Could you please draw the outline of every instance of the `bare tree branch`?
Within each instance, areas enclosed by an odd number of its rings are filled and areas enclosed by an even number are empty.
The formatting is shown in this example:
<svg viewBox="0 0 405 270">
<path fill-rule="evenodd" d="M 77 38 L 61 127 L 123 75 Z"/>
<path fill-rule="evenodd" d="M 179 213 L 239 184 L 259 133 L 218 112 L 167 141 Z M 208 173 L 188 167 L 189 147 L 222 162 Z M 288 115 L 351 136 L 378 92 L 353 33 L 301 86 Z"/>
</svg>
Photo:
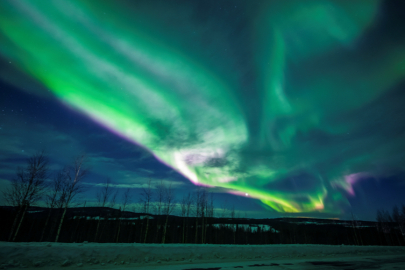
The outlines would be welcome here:
<svg viewBox="0 0 405 270">
<path fill-rule="evenodd" d="M 122 199 L 122 212 L 119 213 L 121 213 L 125 211 L 127 205 L 130 203 L 132 196 L 130 192 L 131 192 L 131 189 L 129 187 L 124 193 Z M 120 241 L 119 240 L 120 233 L 121 229 L 121 218 L 120 216 L 118 223 L 119 221 L 118 228 L 116 236 L 116 242 Z"/>
<path fill-rule="evenodd" d="M 140 202 L 141 202 L 143 210 L 144 213 L 148 214 L 150 211 L 150 206 L 153 195 L 153 191 L 151 185 L 151 179 L 148 179 L 147 186 L 147 187 L 142 189 L 141 194 Z M 143 241 L 145 243 L 147 238 L 149 227 L 149 216 L 147 216 L 147 222 L 146 226 L 145 235 Z"/>
<path fill-rule="evenodd" d="M 58 231 L 56 237 L 55 242 L 58 242 L 59 237 L 64 218 L 66 213 L 67 209 L 76 196 L 84 191 L 84 187 L 82 184 L 82 180 L 86 177 L 88 173 L 88 169 L 85 167 L 86 163 L 86 156 L 83 154 L 77 157 L 76 157 L 71 167 L 65 168 L 64 173 L 65 175 L 62 189 L 64 210 L 60 221 Z"/>
<path fill-rule="evenodd" d="M 63 192 L 62 191 L 64 180 L 64 175 L 63 171 L 59 171 L 56 175 L 52 180 L 51 184 L 49 186 L 48 191 L 45 197 L 45 202 L 49 209 L 48 214 L 43 230 L 40 240 L 41 243 L 45 235 L 45 232 L 51 216 L 52 209 L 58 206 L 58 204 L 63 203 L 64 198 L 64 196 L 62 200 L 61 197 L 65 195 L 61 193 Z"/>
<path fill-rule="evenodd" d="M 166 216 L 166 220 L 164 228 L 163 238 L 162 239 L 162 243 L 165 243 L 166 233 L 167 231 L 168 217 L 174 210 L 176 206 L 174 192 L 171 185 L 168 186 L 170 187 L 164 187 L 163 207 L 163 212 Z"/>
<path fill-rule="evenodd" d="M 114 190 L 116 191 L 112 193 L 112 195 L 111 199 L 109 203 L 109 207 L 112 208 L 114 208 L 115 204 L 116 204 L 117 198 L 119 192 L 118 190 Z"/>
<path fill-rule="evenodd" d="M 154 211 L 156 215 L 160 215 L 162 214 L 163 202 L 165 194 L 164 195 L 165 190 L 165 186 L 162 180 L 161 180 L 157 186 L 156 189 L 155 196 L 156 200 L 154 204 Z"/>
<path fill-rule="evenodd" d="M 110 188 L 111 180 L 112 179 L 108 178 L 107 177 L 105 185 L 100 189 L 102 190 L 98 190 L 96 194 L 96 198 L 98 203 L 98 206 L 100 206 L 104 208 L 108 203 L 113 191 L 111 187 Z M 103 229 L 100 234 L 99 236 L 99 232 L 101 219 L 101 212 L 97 223 L 97 225 L 95 235 L 95 241 L 96 241 L 101 238 L 101 237 L 103 233 Z M 115 202 L 115 197 L 114 200 Z"/>
<path fill-rule="evenodd" d="M 2 192 L 5 199 L 8 204 L 14 206 L 21 206 L 23 202 L 29 205 L 33 205 L 43 196 L 46 189 L 46 180 L 48 177 L 48 159 L 45 155 L 44 151 L 36 153 L 27 160 L 27 165 L 25 168 L 17 167 L 16 178 L 11 179 L 11 187 L 3 191 Z"/>
<path fill-rule="evenodd" d="M 131 190 L 130 188 L 127 188 L 123 195 L 122 204 L 123 208 L 122 206 L 122 211 L 126 211 L 125 210 L 128 204 L 132 201 L 132 197 Z"/>
<path fill-rule="evenodd" d="M 110 186 L 111 182 L 111 179 L 107 177 L 105 185 L 99 190 L 97 191 L 96 196 L 98 206 L 105 207 L 111 195 L 111 191 L 112 191 Z"/>
<path fill-rule="evenodd" d="M 152 199 L 153 191 L 151 185 L 151 179 L 148 179 L 147 186 L 146 188 L 142 188 L 140 201 L 142 204 L 143 212 L 145 213 L 149 213 L 150 207 L 150 206 Z"/>
<path fill-rule="evenodd" d="M 47 188 L 46 181 L 48 177 L 48 159 L 45 155 L 44 150 L 33 155 L 27 160 L 27 164 L 25 168 L 17 167 L 16 178 L 12 179 L 10 187 L 2 191 L 3 196 L 8 204 L 19 208 L 13 223 L 9 239 L 10 240 L 14 241 L 16 238 L 26 212 L 29 206 L 35 204 L 44 194 Z"/>
</svg>

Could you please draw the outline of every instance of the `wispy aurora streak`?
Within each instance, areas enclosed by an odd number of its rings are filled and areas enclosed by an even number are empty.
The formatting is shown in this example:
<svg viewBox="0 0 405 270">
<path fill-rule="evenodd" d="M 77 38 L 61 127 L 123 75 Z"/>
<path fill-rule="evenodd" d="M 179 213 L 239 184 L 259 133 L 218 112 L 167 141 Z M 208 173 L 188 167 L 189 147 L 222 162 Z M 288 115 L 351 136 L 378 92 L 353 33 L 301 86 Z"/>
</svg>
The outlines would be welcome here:
<svg viewBox="0 0 405 270">
<path fill-rule="evenodd" d="M 0 2 L 1 55 L 13 63 L 14 67 L 32 77 L 54 93 L 58 98 L 115 132 L 151 151 L 156 158 L 174 168 L 196 184 L 223 187 L 233 193 L 260 199 L 268 207 L 280 212 L 303 212 L 320 211 L 339 214 L 346 202 L 344 193 L 354 191 L 346 176 L 366 172 L 372 176 L 371 164 L 388 148 L 384 146 L 366 154 L 360 149 L 374 143 L 371 139 L 349 135 L 356 131 L 355 119 L 345 121 L 337 120 L 338 116 L 359 109 L 376 100 L 403 78 L 405 72 L 400 60 L 405 58 L 404 49 L 393 47 L 389 55 L 375 54 L 378 65 L 342 61 L 330 66 L 329 55 L 334 52 L 354 50 L 359 39 L 373 23 L 379 6 L 379 1 L 266 1 L 245 6 L 252 60 L 243 66 L 227 66 L 229 55 L 219 52 L 223 47 L 212 49 L 213 57 L 206 59 L 200 51 L 203 46 L 188 46 L 194 42 L 191 35 L 176 29 L 182 22 L 167 24 L 151 4 L 147 14 L 143 8 L 128 9 L 127 2 L 103 1 L 31 1 L 11 0 Z M 238 79 L 247 70 L 255 70 L 250 91 Z M 180 5 L 172 5 L 168 13 L 182 12 L 182 19 L 193 12 Z M 220 74 L 215 71 L 223 67 L 228 69 Z M 363 70 L 354 76 L 350 71 Z M 314 135 L 324 140 L 321 145 Z"/>
</svg>

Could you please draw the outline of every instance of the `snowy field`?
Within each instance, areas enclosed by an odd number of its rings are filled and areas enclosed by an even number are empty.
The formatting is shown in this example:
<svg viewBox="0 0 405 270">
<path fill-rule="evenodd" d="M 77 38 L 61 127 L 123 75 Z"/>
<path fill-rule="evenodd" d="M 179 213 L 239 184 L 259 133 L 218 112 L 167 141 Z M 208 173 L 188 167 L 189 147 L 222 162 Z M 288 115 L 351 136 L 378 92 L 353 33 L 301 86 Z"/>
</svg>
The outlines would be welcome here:
<svg viewBox="0 0 405 270">
<path fill-rule="evenodd" d="M 216 269 L 254 268 L 259 270 L 270 269 L 398 269 L 405 269 L 405 247 L 365 246 L 336 246 L 314 245 L 225 245 L 159 244 L 121 244 L 75 243 L 71 244 L 63 243 L 18 243 L 0 242 L 0 269 L 7 269 L 12 268 L 39 269 L 79 268 L 92 269 Z M 391 260 L 390 268 L 358 268 L 339 266 L 339 262 L 356 261 L 367 260 Z M 308 262 L 321 262 L 326 262 L 322 267 L 318 267 L 316 263 L 312 267 L 304 264 Z M 375 262 L 369 264 L 375 266 Z"/>
</svg>

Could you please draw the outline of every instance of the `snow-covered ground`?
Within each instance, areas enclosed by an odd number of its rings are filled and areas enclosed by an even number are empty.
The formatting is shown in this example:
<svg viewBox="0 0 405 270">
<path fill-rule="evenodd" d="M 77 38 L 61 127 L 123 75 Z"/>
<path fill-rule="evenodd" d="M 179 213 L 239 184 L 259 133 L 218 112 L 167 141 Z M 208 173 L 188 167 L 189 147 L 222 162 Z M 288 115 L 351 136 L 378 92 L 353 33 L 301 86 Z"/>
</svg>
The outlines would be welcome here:
<svg viewBox="0 0 405 270">
<path fill-rule="evenodd" d="M 62 267 L 70 268 L 103 269 L 128 269 L 132 268 L 141 269 L 197 269 L 192 265 L 213 264 L 230 265 L 244 263 L 251 263 L 275 261 L 282 261 L 287 262 L 291 261 L 324 259 L 340 260 L 344 258 L 362 257 L 401 256 L 405 255 L 405 247 L 365 246 L 337 246 L 315 245 L 204 245 L 182 244 L 123 244 L 75 243 L 71 244 L 65 243 L 18 243 L 0 242 L 0 269 L 17 268 L 32 268 L 55 269 Z M 297 268 L 283 268 L 287 269 L 299 269 Z"/>
</svg>

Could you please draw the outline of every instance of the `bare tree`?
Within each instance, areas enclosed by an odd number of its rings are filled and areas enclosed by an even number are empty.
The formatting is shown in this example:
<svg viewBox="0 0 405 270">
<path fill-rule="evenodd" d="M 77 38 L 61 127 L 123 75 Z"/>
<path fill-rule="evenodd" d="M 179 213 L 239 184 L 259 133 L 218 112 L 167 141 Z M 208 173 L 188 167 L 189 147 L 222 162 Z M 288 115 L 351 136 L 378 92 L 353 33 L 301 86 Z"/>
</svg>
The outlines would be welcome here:
<svg viewBox="0 0 405 270">
<path fill-rule="evenodd" d="M 209 193 L 207 197 L 206 209 L 206 215 L 209 221 L 210 235 L 210 241 L 212 241 L 212 220 L 214 216 L 214 195 L 213 193 Z M 206 231 L 205 234 L 206 235 L 207 235 Z"/>
<path fill-rule="evenodd" d="M 47 206 L 49 209 L 48 215 L 46 220 L 40 240 L 41 243 L 43 240 L 48 223 L 50 219 L 52 210 L 56 207 L 61 200 L 60 201 L 61 192 L 63 184 L 64 179 L 64 175 L 62 171 L 61 171 L 56 174 L 56 175 L 52 180 L 52 182 L 49 187 L 48 192 L 45 197 L 45 201 Z"/>
<path fill-rule="evenodd" d="M 221 209 L 221 211 L 219 213 L 219 217 L 222 219 L 227 218 L 230 212 L 229 208 L 228 210 L 228 205 L 227 200 L 226 200 L 222 202 L 220 207 Z M 224 234 L 222 234 L 221 233 L 220 238 L 219 240 L 216 234 L 216 236 L 217 240 L 215 241 L 223 243 L 224 241 Z M 222 229 L 220 230 L 224 230 L 225 227 L 228 228 L 228 225 L 221 224 L 220 228 Z"/>
<path fill-rule="evenodd" d="M 66 199 L 66 190 L 63 188 L 66 180 L 65 177 L 65 170 L 63 170 L 62 172 L 61 170 L 62 176 L 62 180 L 61 189 L 57 198 L 55 205 L 58 210 L 57 212 L 59 216 L 60 211 L 64 209 L 64 207 Z M 55 221 L 51 227 L 50 233 L 49 234 L 51 238 L 54 234 L 55 229 L 58 229 L 56 228 L 58 225 L 56 219 Z M 58 218 L 59 217 L 55 218 L 58 219 Z"/>
<path fill-rule="evenodd" d="M 356 231 L 356 226 L 354 217 L 353 212 L 351 212 L 352 220 L 352 226 L 354 233 L 355 237 L 355 241 L 357 245 L 360 245 L 359 239 L 358 239 Z"/>
<path fill-rule="evenodd" d="M 194 212 L 196 224 L 195 225 L 195 242 L 197 245 L 198 239 L 198 219 L 200 216 L 200 210 L 201 212 L 200 203 L 200 199 L 201 193 L 199 188 L 197 191 L 193 193 L 193 198 L 192 198 L 194 206 Z"/>
<path fill-rule="evenodd" d="M 64 189 L 63 190 L 63 186 L 65 182 L 65 175 L 63 172 L 63 178 L 62 187 L 60 191 L 60 194 L 57 199 L 55 203 L 56 208 L 63 209 L 66 199 L 66 193 Z"/>
<path fill-rule="evenodd" d="M 185 237 L 186 221 L 186 217 L 188 218 L 189 216 L 192 203 L 192 199 L 190 191 L 187 195 L 183 195 L 183 197 L 180 203 L 181 213 L 182 218 L 183 216 L 183 230 L 182 239 L 182 243 L 185 243 L 186 239 Z M 186 238 L 187 236 L 187 231 L 186 233 Z"/>
<path fill-rule="evenodd" d="M 175 203 L 175 199 L 174 192 L 170 184 L 169 186 L 164 188 L 164 195 L 163 212 L 166 216 L 166 218 L 163 235 L 162 240 L 163 245 L 165 243 L 166 235 L 168 220 L 169 215 L 172 213 L 176 205 Z"/>
<path fill-rule="evenodd" d="M 80 216 L 75 217 L 73 218 L 77 220 L 74 232 L 71 235 L 70 241 L 73 242 L 75 238 L 77 240 L 74 242 L 79 242 L 79 239 L 78 228 L 81 227 L 81 220 L 84 219 L 84 224 L 87 220 L 85 215 L 86 211 L 85 210 L 87 201 L 85 200 L 82 207 Z"/>
<path fill-rule="evenodd" d="M 379 238 L 380 236 L 380 232 L 383 232 L 384 234 L 384 226 L 385 228 L 384 222 L 385 224 L 384 220 L 383 213 L 381 210 L 377 210 L 377 216 L 376 218 L 377 222 L 376 227 Z M 382 244 L 381 238 L 380 240 L 381 244 Z"/>
<path fill-rule="evenodd" d="M 162 214 L 163 206 L 163 202 L 165 194 L 165 188 L 166 188 L 162 180 L 161 180 L 157 186 L 156 187 L 155 196 L 154 211 L 156 215 L 160 215 Z"/>
<path fill-rule="evenodd" d="M 133 239 L 132 236 L 135 235 L 134 231 L 137 227 L 136 228 L 137 222 L 137 220 L 132 221 L 134 222 L 130 222 L 132 223 L 130 227 L 129 239 Z M 139 209 L 139 205 L 140 207 L 139 203 L 134 203 L 136 204 L 133 204 L 131 208 L 131 212 L 136 213 L 140 212 Z M 142 235 L 142 232 L 141 233 Z"/>
<path fill-rule="evenodd" d="M 155 238 L 155 242 L 157 242 L 159 234 L 160 225 L 160 215 L 162 214 L 164 197 L 165 197 L 165 188 L 166 188 L 162 180 L 161 180 L 157 186 L 156 188 L 155 195 L 154 212 L 157 216 L 158 214 L 156 234 Z"/>
<path fill-rule="evenodd" d="M 108 209 L 107 208 L 107 212 L 104 218 L 103 227 L 102 225 L 101 231 L 99 237 L 99 241 L 101 241 L 102 237 L 103 236 L 108 223 L 112 218 L 112 216 L 115 216 L 113 212 Z M 117 203 L 117 198 L 119 194 L 119 190 L 117 189 L 115 189 L 115 191 L 111 189 L 111 196 L 109 202 L 105 204 L 108 205 L 108 208 L 110 208 L 114 209 L 114 208 Z"/>
<path fill-rule="evenodd" d="M 201 241 L 202 245 L 205 241 L 206 237 L 205 233 L 206 231 L 206 219 L 207 213 L 208 197 L 208 193 L 206 189 L 202 189 L 201 191 L 200 200 L 199 207 L 200 205 L 200 213 L 202 222 L 201 231 Z"/>
<path fill-rule="evenodd" d="M 146 215 L 147 222 L 146 226 L 145 235 L 143 242 L 145 243 L 147 238 L 148 231 L 149 225 L 149 215 L 148 215 L 150 212 L 151 201 L 153 196 L 153 191 L 151 185 L 151 179 L 149 179 L 148 178 L 147 187 L 142 189 L 140 201 L 143 207 L 143 211 Z"/>
<path fill-rule="evenodd" d="M 123 195 L 122 202 L 122 212 L 125 212 L 125 210 L 127 206 L 131 201 L 132 197 L 131 193 L 131 189 L 130 188 L 126 189 L 126 190 Z M 116 243 L 118 242 L 120 234 L 121 226 L 121 216 L 119 219 L 118 229 L 116 239 Z"/>
<path fill-rule="evenodd" d="M 384 220 L 386 221 L 386 225 L 388 233 L 389 236 L 391 241 L 391 245 L 395 244 L 394 243 L 394 241 L 392 237 L 392 232 L 393 230 L 395 234 L 395 229 L 393 227 L 394 221 L 392 217 L 389 212 L 390 211 L 384 210 L 383 212 Z"/>
<path fill-rule="evenodd" d="M 234 218 L 235 220 L 235 207 L 233 204 L 232 207 L 230 211 L 230 215 L 232 220 L 232 225 L 231 223 L 233 233 L 234 243 L 235 245 L 236 243 L 236 235 L 235 222 Z"/>
<path fill-rule="evenodd" d="M 190 192 L 188 198 L 188 199 L 186 203 L 186 215 L 187 219 L 186 228 L 186 237 L 185 241 L 188 242 L 188 223 L 187 225 L 190 216 L 191 214 L 192 209 L 193 205 L 193 201 Z"/>
<path fill-rule="evenodd" d="M 193 204 L 195 205 L 194 212 L 196 219 L 195 244 L 196 243 L 198 242 L 198 219 L 201 218 L 201 241 L 204 242 L 204 220 L 206 213 L 207 197 L 207 193 L 205 189 L 203 189 L 199 188 L 193 195 Z"/>
<path fill-rule="evenodd" d="M 8 241 L 9 240 L 15 241 L 17 236 L 26 212 L 29 206 L 35 204 L 43 195 L 46 188 L 46 179 L 48 176 L 48 160 L 43 150 L 31 156 L 27 161 L 27 165 L 25 168 L 17 167 L 17 177 L 11 180 L 11 187 L 3 191 L 2 192 L 5 199 L 8 204 L 18 208 L 18 211 L 14 220 Z"/>
<path fill-rule="evenodd" d="M 132 199 L 131 189 L 129 188 L 128 187 L 124 193 L 122 203 L 122 211 L 125 211 L 126 207 L 131 203 Z"/>
<path fill-rule="evenodd" d="M 392 217 L 392 222 L 394 222 L 398 225 L 401 235 L 401 237 L 404 237 L 404 234 L 402 230 L 401 221 L 401 217 L 398 206 L 395 205 L 393 208 Z M 396 237 L 397 237 L 398 243 L 400 246 L 401 244 L 399 238 L 395 229 L 394 229 Z"/>
<path fill-rule="evenodd" d="M 97 201 L 97 205 L 103 208 L 109 203 L 109 200 L 112 194 L 112 189 L 110 186 L 111 182 L 111 178 L 107 178 L 105 183 L 103 187 L 99 190 L 97 191 L 96 196 Z M 97 224 L 95 235 L 95 241 L 99 240 L 98 239 L 98 235 L 101 218 L 101 213 L 100 215 Z"/>
<path fill-rule="evenodd" d="M 54 242 L 58 242 L 59 237 L 64 219 L 67 209 L 72 201 L 74 200 L 75 196 L 83 192 L 85 187 L 82 185 L 82 181 L 88 173 L 88 169 L 84 167 L 86 162 L 86 157 L 84 154 L 75 158 L 73 166 L 65 169 L 64 174 L 64 179 L 63 186 L 62 190 L 64 195 L 64 209 L 58 228 L 57 234 Z"/>
<path fill-rule="evenodd" d="M 399 218 L 399 225 L 402 236 L 404 239 L 405 242 L 405 205 L 402 205 L 401 212 Z"/>
<path fill-rule="evenodd" d="M 385 240 L 387 243 L 392 245 L 393 239 L 392 241 L 391 232 L 391 228 L 390 223 L 392 219 L 388 211 L 382 210 L 378 210 L 377 213 L 377 223 L 378 221 L 379 228 L 383 233 Z M 387 234 L 390 237 L 387 241 Z"/>
</svg>

